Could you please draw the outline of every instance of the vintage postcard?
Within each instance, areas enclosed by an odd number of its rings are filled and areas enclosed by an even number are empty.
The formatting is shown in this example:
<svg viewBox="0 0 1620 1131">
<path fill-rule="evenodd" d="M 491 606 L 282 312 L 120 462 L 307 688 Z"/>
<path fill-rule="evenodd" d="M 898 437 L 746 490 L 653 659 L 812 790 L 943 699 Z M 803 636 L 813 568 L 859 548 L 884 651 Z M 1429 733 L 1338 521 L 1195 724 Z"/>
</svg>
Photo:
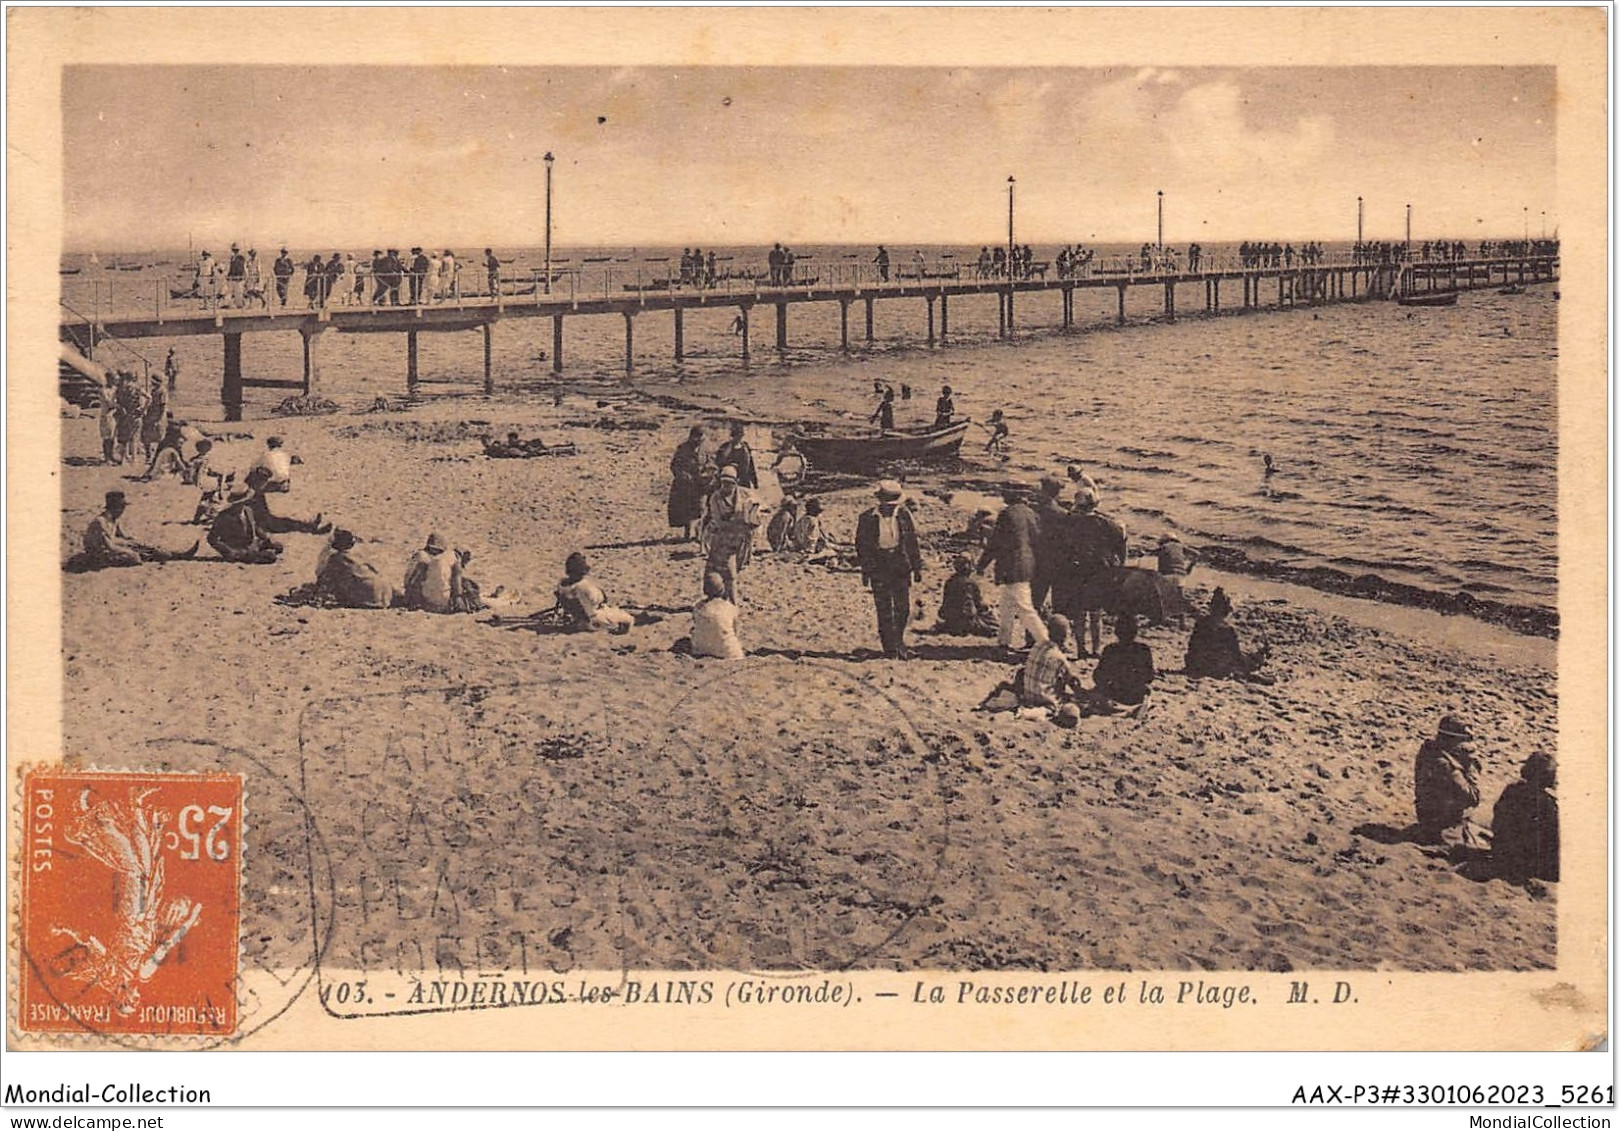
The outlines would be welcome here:
<svg viewBox="0 0 1620 1131">
<path fill-rule="evenodd" d="M 1607 1039 L 1606 438 L 1605 12 L 1583 9 L 350 9 L 16 10 L 9 13 L 7 1040 L 11 1050 L 1581 1050 Z"/>
</svg>

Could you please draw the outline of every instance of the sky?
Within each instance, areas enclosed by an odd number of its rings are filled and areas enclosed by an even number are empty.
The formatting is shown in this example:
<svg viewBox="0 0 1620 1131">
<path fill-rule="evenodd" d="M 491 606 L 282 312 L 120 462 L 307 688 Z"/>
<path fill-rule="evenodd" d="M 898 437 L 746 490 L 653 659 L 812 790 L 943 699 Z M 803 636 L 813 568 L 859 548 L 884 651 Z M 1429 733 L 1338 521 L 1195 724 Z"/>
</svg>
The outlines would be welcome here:
<svg viewBox="0 0 1620 1131">
<path fill-rule="evenodd" d="M 1556 71 L 1550 67 L 1049 68 L 843 67 L 369 67 L 80 65 L 63 68 L 65 250 L 109 252 L 248 242 L 263 248 L 418 244 L 536 246 L 545 238 L 545 152 L 554 152 L 553 238 L 557 247 L 849 243 L 1004 243 L 1010 175 L 1018 242 L 1136 242 L 1156 238 L 1158 192 L 1164 192 L 1165 241 L 1354 239 L 1357 196 L 1364 197 L 1366 238 L 1400 239 L 1411 202 L 1414 239 L 1502 237 L 1554 228 Z"/>
</svg>

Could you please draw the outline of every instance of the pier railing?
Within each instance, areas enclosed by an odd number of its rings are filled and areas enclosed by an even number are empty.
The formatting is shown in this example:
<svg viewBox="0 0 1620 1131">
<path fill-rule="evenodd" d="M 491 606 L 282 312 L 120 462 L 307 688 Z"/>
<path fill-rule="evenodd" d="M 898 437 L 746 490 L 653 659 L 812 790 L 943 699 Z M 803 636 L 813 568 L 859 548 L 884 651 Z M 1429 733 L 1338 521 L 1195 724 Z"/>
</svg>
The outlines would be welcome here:
<svg viewBox="0 0 1620 1131">
<path fill-rule="evenodd" d="M 950 255 L 894 256 L 886 270 L 862 252 L 800 257 L 774 280 L 768 266 L 734 259 L 717 260 L 714 271 L 685 273 L 671 260 L 598 257 L 553 260 L 549 279 L 543 265 L 504 263 L 494 289 L 482 260 L 457 260 L 455 273 L 414 289 L 409 271 L 396 287 L 384 287 L 381 299 L 369 263 L 360 263 L 358 273 L 338 275 L 335 288 L 307 288 L 308 270 L 300 265 L 288 280 L 284 305 L 269 265 L 261 265 L 259 278 L 234 287 L 219 267 L 212 278 L 164 266 L 133 272 L 108 269 L 64 277 L 64 294 L 74 294 L 84 319 L 152 317 L 157 320 L 236 311 L 302 317 L 314 308 L 354 309 L 415 306 L 472 308 L 565 302 L 570 305 L 661 294 L 689 296 L 700 299 L 766 298 L 781 291 L 844 291 L 906 294 L 959 284 L 1007 285 L 1005 263 L 982 269 L 978 260 Z M 1056 258 L 1039 259 L 1015 273 L 1013 283 L 1078 284 L 1196 281 L 1219 276 L 1319 270 L 1478 262 L 1478 258 L 1401 256 L 1399 247 L 1376 259 L 1349 251 L 1243 260 L 1235 251 L 1207 252 L 1191 259 L 1181 250 L 1083 258 L 1061 272 Z"/>
</svg>

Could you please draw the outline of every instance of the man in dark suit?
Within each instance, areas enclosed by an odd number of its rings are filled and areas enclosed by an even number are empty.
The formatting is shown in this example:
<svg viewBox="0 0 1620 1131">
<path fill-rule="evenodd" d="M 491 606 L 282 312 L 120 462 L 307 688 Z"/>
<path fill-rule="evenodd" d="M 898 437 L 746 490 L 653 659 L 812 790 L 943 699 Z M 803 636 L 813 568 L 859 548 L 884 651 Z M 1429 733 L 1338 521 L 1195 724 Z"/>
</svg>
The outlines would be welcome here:
<svg viewBox="0 0 1620 1131">
<path fill-rule="evenodd" d="M 884 479 L 876 488 L 877 505 L 859 516 L 856 535 L 856 552 L 864 584 L 871 589 L 875 604 L 880 639 L 885 657 L 907 660 L 911 655 L 904 642 L 904 634 L 909 619 L 911 581 L 922 581 L 922 562 L 914 523 L 908 510 L 899 505 L 903 492 L 899 482 Z"/>
</svg>

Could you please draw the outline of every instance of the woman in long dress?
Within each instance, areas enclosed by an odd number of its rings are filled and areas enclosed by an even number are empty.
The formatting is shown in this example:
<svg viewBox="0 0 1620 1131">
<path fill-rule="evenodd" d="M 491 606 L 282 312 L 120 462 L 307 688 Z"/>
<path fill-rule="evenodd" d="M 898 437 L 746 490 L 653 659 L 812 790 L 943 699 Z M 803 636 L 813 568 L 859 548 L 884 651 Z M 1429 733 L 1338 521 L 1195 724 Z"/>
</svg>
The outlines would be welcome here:
<svg viewBox="0 0 1620 1131">
<path fill-rule="evenodd" d="M 684 541 L 694 538 L 694 525 L 703 517 L 705 500 L 713 484 L 714 458 L 708 447 L 703 425 L 693 425 L 687 438 L 676 450 L 670 464 L 672 479 L 668 501 L 668 526 L 684 528 Z"/>
</svg>

